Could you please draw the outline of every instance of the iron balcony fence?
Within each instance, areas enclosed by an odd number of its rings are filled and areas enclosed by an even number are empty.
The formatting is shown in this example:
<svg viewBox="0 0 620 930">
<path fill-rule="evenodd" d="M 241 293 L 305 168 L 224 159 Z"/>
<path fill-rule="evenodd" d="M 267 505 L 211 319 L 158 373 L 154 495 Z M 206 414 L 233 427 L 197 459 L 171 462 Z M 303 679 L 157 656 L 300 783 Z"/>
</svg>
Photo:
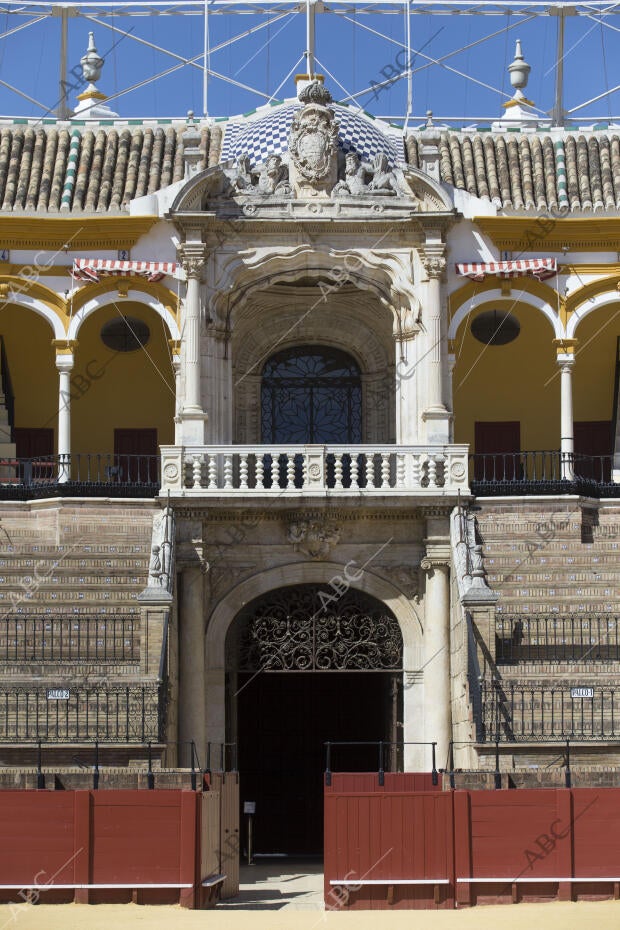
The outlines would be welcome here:
<svg viewBox="0 0 620 930">
<path fill-rule="evenodd" d="M 577 685 L 573 687 L 553 688 L 535 688 L 503 687 L 501 682 L 483 682 L 481 687 L 482 697 L 482 717 L 478 735 L 481 742 L 534 742 L 566 740 L 576 741 L 611 740 L 620 739 L 620 689 Z"/>
<path fill-rule="evenodd" d="M 138 663 L 140 651 L 140 622 L 138 617 L 67 616 L 41 617 L 10 616 L 0 619 L 0 658 L 8 662 L 73 662 L 85 660 L 103 662 Z"/>
<path fill-rule="evenodd" d="M 558 450 L 534 450 L 490 453 L 471 453 L 469 457 L 470 463 L 470 477 L 473 494 L 502 494 L 516 492 L 520 494 L 563 493 L 579 493 L 600 495 L 603 488 L 606 495 L 614 495 L 615 489 L 620 495 L 620 487 L 612 483 L 613 455 L 595 456 L 563 453 Z"/>
<path fill-rule="evenodd" d="M 620 661 L 620 618 L 613 616 L 591 616 L 545 617 L 521 616 L 496 618 L 496 661 L 499 666 L 530 662 L 558 663 L 563 662 Z"/>
<path fill-rule="evenodd" d="M 160 487 L 160 459 L 158 455 L 140 455 L 96 453 L 77 453 L 68 455 L 54 455 L 31 458 L 0 458 L 0 499 L 26 499 L 56 496 L 92 496 L 98 493 L 113 497 L 139 497 L 156 496 Z"/>
<path fill-rule="evenodd" d="M 48 743 L 64 743 L 92 741 L 103 743 L 134 743 L 163 742 L 165 719 L 165 686 L 155 684 L 142 686 L 82 687 L 17 687 L 0 689 L 0 743 L 12 742 L 40 741 Z"/>
</svg>

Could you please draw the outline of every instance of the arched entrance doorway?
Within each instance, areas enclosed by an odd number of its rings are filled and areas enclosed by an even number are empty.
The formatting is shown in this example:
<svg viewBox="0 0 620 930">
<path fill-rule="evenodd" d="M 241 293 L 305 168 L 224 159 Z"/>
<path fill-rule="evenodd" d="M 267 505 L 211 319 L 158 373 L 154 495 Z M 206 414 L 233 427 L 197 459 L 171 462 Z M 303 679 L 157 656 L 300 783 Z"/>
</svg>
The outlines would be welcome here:
<svg viewBox="0 0 620 930">
<path fill-rule="evenodd" d="M 386 768 L 398 768 L 401 759 L 403 642 L 399 624 L 390 610 L 372 596 L 351 589 L 338 598 L 327 585 L 303 584 L 274 590 L 254 600 L 240 611 L 229 630 L 226 641 L 228 739 L 238 744 L 241 801 L 256 801 L 255 848 L 257 853 L 321 854 L 323 839 L 322 786 L 325 741 L 383 741 L 393 744 L 385 759 Z M 360 745 L 333 748 L 332 759 L 335 770 L 368 771 L 378 768 L 378 746 Z"/>
</svg>

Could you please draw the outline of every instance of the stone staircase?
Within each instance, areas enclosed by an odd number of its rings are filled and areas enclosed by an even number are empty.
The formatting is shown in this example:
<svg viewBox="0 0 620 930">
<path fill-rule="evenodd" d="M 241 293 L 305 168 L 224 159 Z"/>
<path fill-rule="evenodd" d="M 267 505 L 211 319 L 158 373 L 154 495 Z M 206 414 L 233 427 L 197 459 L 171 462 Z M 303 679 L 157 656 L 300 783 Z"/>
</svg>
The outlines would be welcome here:
<svg viewBox="0 0 620 930">
<path fill-rule="evenodd" d="M 486 657 L 483 686 L 483 720 L 488 736 L 499 728 L 510 739 L 537 741 L 566 739 L 601 740 L 620 739 L 620 587 L 618 569 L 620 546 L 620 504 L 614 500 L 592 501 L 584 498 L 522 499 L 513 501 L 478 499 L 474 510 L 487 584 L 500 595 L 496 608 L 496 638 L 492 642 L 490 630 L 484 631 Z"/>
<path fill-rule="evenodd" d="M 61 501 L 0 504 L 0 661 L 4 670 L 0 689 L 0 740 L 6 757 L 9 744 L 36 742 L 74 744 L 98 741 L 111 744 L 158 742 L 161 729 L 160 654 L 148 664 L 143 645 L 145 612 L 138 598 L 148 584 L 154 517 L 161 512 L 155 502 Z M 151 634 L 152 641 L 161 654 L 161 641 Z"/>
</svg>

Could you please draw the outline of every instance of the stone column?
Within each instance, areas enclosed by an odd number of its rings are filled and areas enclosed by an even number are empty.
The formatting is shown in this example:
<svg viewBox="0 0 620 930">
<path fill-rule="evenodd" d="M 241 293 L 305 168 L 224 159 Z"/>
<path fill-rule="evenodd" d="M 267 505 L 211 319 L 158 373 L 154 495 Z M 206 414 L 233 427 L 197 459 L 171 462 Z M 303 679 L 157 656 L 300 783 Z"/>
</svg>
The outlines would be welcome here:
<svg viewBox="0 0 620 930">
<path fill-rule="evenodd" d="M 201 564 L 183 566 L 181 573 L 181 584 L 178 625 L 179 645 L 179 741 L 183 744 L 180 749 L 180 757 L 186 761 L 189 757 L 189 742 L 194 741 L 201 766 L 205 763 L 206 745 L 205 689 L 204 643 L 204 614 L 203 575 Z"/>
<path fill-rule="evenodd" d="M 58 439 L 58 455 L 59 459 L 58 476 L 59 483 L 65 483 L 70 480 L 71 474 L 71 375 L 74 365 L 74 350 L 77 343 L 69 341 L 54 340 L 53 344 L 56 350 L 56 366 L 59 373 Z"/>
<path fill-rule="evenodd" d="M 205 249 L 200 243 L 183 245 L 180 251 L 187 283 L 187 289 L 183 309 L 184 377 L 185 389 L 182 409 L 180 415 L 180 431 L 183 445 L 203 445 L 205 441 L 205 424 L 206 416 L 202 404 L 201 376 L 202 372 L 201 345 L 201 287 L 205 258 Z"/>
<path fill-rule="evenodd" d="M 394 334 L 396 351 L 395 366 L 395 392 L 396 408 L 395 412 L 396 434 L 396 443 L 400 445 L 410 445 L 420 442 L 418 423 L 417 383 L 418 373 L 418 345 L 416 338 L 420 330 L 411 311 L 402 313 L 396 321 Z"/>
<path fill-rule="evenodd" d="M 563 352 L 558 354 L 558 363 L 560 368 L 561 386 L 561 460 L 562 478 L 572 481 L 574 474 L 574 435 L 573 412 L 572 371 L 575 359 L 572 353 Z"/>
<path fill-rule="evenodd" d="M 442 319 L 442 288 L 441 283 L 446 265 L 444 243 L 435 243 L 425 248 L 421 257 L 427 277 L 426 288 L 426 297 L 423 308 L 423 322 L 425 326 L 427 338 L 426 360 L 426 406 L 422 415 L 426 425 L 426 440 L 430 443 L 449 443 L 450 414 L 445 405 L 443 390 L 446 353 Z"/>
<path fill-rule="evenodd" d="M 181 441 L 180 430 L 181 416 L 180 418 L 182 404 L 181 395 L 181 342 L 176 340 L 168 340 L 170 350 L 175 382 L 175 400 L 174 413 L 175 435 L 174 441 L 177 446 Z"/>
<path fill-rule="evenodd" d="M 422 570 L 427 573 L 424 600 L 425 611 L 424 630 L 424 668 L 425 740 L 437 742 L 437 753 L 438 767 L 443 767 L 446 763 L 450 741 L 452 737 L 450 659 L 450 590 L 449 586 L 450 554 L 449 535 L 442 533 L 444 519 L 429 518 L 427 525 L 426 554 L 421 563 Z"/>
</svg>

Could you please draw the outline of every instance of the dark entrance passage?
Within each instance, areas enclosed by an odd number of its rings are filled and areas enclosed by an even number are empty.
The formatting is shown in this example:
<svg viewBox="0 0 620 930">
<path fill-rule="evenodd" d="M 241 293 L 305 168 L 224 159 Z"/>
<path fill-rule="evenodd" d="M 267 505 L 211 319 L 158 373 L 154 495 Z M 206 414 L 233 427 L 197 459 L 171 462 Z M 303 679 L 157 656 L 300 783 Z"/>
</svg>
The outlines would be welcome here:
<svg viewBox="0 0 620 930">
<path fill-rule="evenodd" d="M 401 739 L 402 638 L 397 621 L 384 604 L 353 589 L 327 603 L 324 590 L 314 585 L 301 585 L 273 591 L 249 604 L 231 627 L 227 640 L 228 738 L 238 744 L 241 802 L 255 801 L 254 849 L 257 854 L 321 855 L 323 847 L 323 777 L 326 741 L 384 741 L 395 745 L 385 756 L 386 767 L 396 768 L 399 756 L 397 744 Z M 378 769 L 378 751 L 377 746 L 333 747 L 332 769 L 342 771 L 373 771 Z"/>
<path fill-rule="evenodd" d="M 241 800 L 256 800 L 254 849 L 259 853 L 285 853 L 290 855 L 323 854 L 323 772 L 325 763 L 324 742 L 328 740 L 389 740 L 392 675 L 380 674 L 315 672 L 283 674 L 265 673 L 257 675 L 238 695 L 238 739 Z M 333 768 L 337 770 L 356 771 L 377 770 L 377 747 L 335 747 L 332 751 Z M 243 687 L 250 675 L 239 676 L 239 686 Z"/>
</svg>

